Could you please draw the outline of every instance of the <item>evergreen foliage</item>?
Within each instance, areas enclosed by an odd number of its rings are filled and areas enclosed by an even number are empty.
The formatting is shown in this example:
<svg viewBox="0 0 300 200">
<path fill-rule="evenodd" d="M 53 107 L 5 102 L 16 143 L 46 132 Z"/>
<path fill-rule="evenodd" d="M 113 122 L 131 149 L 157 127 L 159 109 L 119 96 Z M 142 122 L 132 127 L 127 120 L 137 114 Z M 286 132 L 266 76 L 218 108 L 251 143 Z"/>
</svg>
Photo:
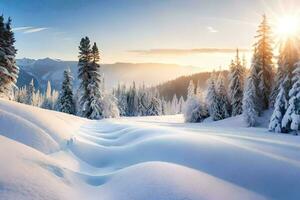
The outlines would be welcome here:
<svg viewBox="0 0 300 200">
<path fill-rule="evenodd" d="M 4 15 L 0 16 L 0 96 L 8 98 L 12 98 L 13 91 L 11 90 L 16 87 L 15 83 L 16 84 L 19 72 L 19 68 L 17 67 L 15 58 L 16 56 L 17 51 L 15 47 L 14 46 L 15 40 L 14 35 L 12 31 L 11 24 L 11 18 L 9 18 L 7 22 L 4 22 L 4 17 L 2 16 Z"/>
<path fill-rule="evenodd" d="M 75 114 L 75 104 L 73 94 L 73 83 L 72 85 L 73 78 L 71 74 L 70 70 L 65 70 L 63 76 L 64 76 L 64 80 L 62 84 L 62 88 L 61 89 L 58 101 L 58 109 L 60 112 L 64 112 L 70 114 Z"/>
</svg>

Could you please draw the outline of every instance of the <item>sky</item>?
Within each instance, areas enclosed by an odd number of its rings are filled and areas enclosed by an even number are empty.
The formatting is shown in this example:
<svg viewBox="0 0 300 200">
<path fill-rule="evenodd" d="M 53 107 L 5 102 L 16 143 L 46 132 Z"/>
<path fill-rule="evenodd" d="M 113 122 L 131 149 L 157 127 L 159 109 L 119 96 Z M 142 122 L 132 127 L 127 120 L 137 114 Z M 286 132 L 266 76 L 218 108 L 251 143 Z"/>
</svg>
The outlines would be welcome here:
<svg viewBox="0 0 300 200">
<path fill-rule="evenodd" d="M 227 68 L 234 55 L 235 49 L 240 48 L 245 57 L 250 60 L 252 47 L 257 27 L 261 20 L 262 14 L 269 16 L 271 22 L 291 9 L 295 10 L 300 9 L 300 1 L 294 0 L 108 0 L 4 0 L 0 0 L 0 11 L 6 17 L 12 17 L 18 52 L 17 58 L 43 58 L 47 57 L 66 60 L 77 60 L 79 42 L 82 37 L 88 36 L 92 42 L 97 42 L 101 55 L 101 63 L 108 63 L 122 62 L 139 63 L 149 62 L 160 63 L 167 63 L 196 66 L 206 70 L 216 68 Z"/>
</svg>

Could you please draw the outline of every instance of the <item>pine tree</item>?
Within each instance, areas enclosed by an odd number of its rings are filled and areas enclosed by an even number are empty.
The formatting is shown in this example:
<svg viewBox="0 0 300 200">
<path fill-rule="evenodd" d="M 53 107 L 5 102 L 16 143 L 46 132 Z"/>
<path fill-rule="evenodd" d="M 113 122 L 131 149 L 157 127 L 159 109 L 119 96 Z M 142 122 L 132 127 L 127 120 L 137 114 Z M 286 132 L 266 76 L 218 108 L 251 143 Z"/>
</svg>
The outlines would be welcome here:
<svg viewBox="0 0 300 200">
<path fill-rule="evenodd" d="M 138 99 L 136 87 L 135 83 L 134 81 L 128 92 L 127 102 L 128 106 L 128 111 L 127 115 L 130 116 L 137 116 L 138 114 Z"/>
<path fill-rule="evenodd" d="M 242 65 L 239 57 L 239 53 L 237 49 L 237 53 L 235 63 L 233 61 L 230 68 L 230 72 L 229 81 L 230 79 L 229 88 L 229 98 L 231 103 L 232 115 L 233 116 L 239 115 L 242 114 L 243 91 L 244 85 L 244 74 L 245 70 Z"/>
<path fill-rule="evenodd" d="M 178 100 L 176 95 L 175 93 L 172 99 L 172 114 L 179 114 L 177 113 L 178 109 Z"/>
<path fill-rule="evenodd" d="M 257 37 L 257 41 L 254 46 L 255 48 L 253 57 L 256 58 L 252 60 L 252 64 L 256 69 L 258 76 L 258 88 L 260 95 L 258 100 L 261 107 L 260 111 L 261 110 L 267 109 L 269 106 L 269 97 L 271 92 L 271 88 L 273 81 L 273 65 L 272 61 L 273 57 L 272 48 L 273 41 L 271 39 L 271 29 L 268 23 L 265 15 L 263 15 L 263 19 L 258 29 L 256 39 Z"/>
<path fill-rule="evenodd" d="M 284 80 L 286 76 L 286 74 L 284 70 L 282 65 L 280 64 L 279 64 L 277 70 L 274 82 L 274 86 L 272 87 L 272 91 L 270 97 L 270 107 L 272 107 L 273 109 L 276 99 L 276 98 L 279 92 L 280 88 L 280 86 Z M 280 61 L 280 57 L 279 59 L 279 63 L 282 63 Z"/>
<path fill-rule="evenodd" d="M 20 103 L 22 103 L 26 104 L 27 96 L 27 89 L 25 85 L 24 87 L 20 88 L 17 89 L 19 90 L 15 90 L 15 96 L 14 94 L 15 99 L 14 100 Z"/>
<path fill-rule="evenodd" d="M 286 111 L 287 102 L 286 95 L 287 97 L 285 86 L 286 82 L 284 83 L 282 83 L 279 93 L 277 96 L 274 107 L 274 110 L 270 120 L 269 127 L 269 131 L 277 132 L 278 133 L 282 132 L 286 132 L 286 130 L 283 126 L 282 128 L 282 120 L 284 115 Z M 287 78 L 286 81 L 288 81 Z"/>
<path fill-rule="evenodd" d="M 89 71 L 92 60 L 92 55 L 90 41 L 88 37 L 86 37 L 81 39 L 79 49 L 78 75 L 78 79 L 80 80 L 79 90 L 80 92 L 79 103 L 80 115 L 84 117 L 88 117 L 86 112 L 83 110 L 84 106 L 88 100 L 89 96 L 89 92 L 88 87 L 91 78 L 90 75 Z"/>
<path fill-rule="evenodd" d="M 26 104 L 30 105 L 34 105 L 34 98 L 35 90 L 34 83 L 33 79 L 32 79 L 27 89 L 27 95 L 26 93 L 27 99 L 26 97 L 27 101 L 26 99 Z"/>
<path fill-rule="evenodd" d="M 257 106 L 257 98 L 258 100 L 257 93 L 257 75 L 255 67 L 254 68 L 252 65 L 250 74 L 247 80 L 243 97 L 243 117 L 247 125 L 247 126 L 251 127 L 256 126 L 257 122 L 258 113 Z"/>
<path fill-rule="evenodd" d="M 122 85 L 118 84 L 118 89 L 117 87 L 116 93 L 115 95 L 117 99 L 117 103 L 120 115 L 121 116 L 126 116 L 127 104 L 127 97 L 126 86 L 124 85 L 120 86 Z"/>
<path fill-rule="evenodd" d="M 181 96 L 179 100 L 178 112 L 179 114 L 183 113 L 184 105 L 185 107 L 185 102 L 182 96 Z"/>
<path fill-rule="evenodd" d="M 64 71 L 64 78 L 58 101 L 58 109 L 60 112 L 64 112 L 70 114 L 75 114 L 75 104 L 73 96 L 73 88 L 72 84 L 73 78 L 69 69 Z"/>
<path fill-rule="evenodd" d="M 217 91 L 216 102 L 216 107 L 214 116 L 214 120 L 219 120 L 224 119 L 230 116 L 229 113 L 229 103 L 225 86 L 224 79 L 223 75 L 220 72 L 218 79 L 216 90 Z"/>
<path fill-rule="evenodd" d="M 165 99 L 163 98 L 162 97 L 161 104 L 161 115 L 167 115 L 168 114 L 167 107 L 167 103 Z"/>
<path fill-rule="evenodd" d="M 16 86 L 17 79 L 18 77 L 19 69 L 16 64 L 16 60 L 15 59 L 17 51 L 14 46 L 15 40 L 14 35 L 12 31 L 11 24 L 11 19 L 9 18 L 7 23 L 4 23 L 4 17 L 0 15 L 0 96 L 12 98 L 12 89 L 17 87 Z"/>
<path fill-rule="evenodd" d="M 273 82 L 274 72 L 274 68 L 272 60 L 274 56 L 273 55 L 272 48 L 273 42 L 271 38 L 271 28 L 268 23 L 267 19 L 265 15 L 263 15 L 263 19 L 261 23 L 258 28 L 257 35 L 256 37 L 257 41 L 254 46 L 255 48 L 255 52 L 254 52 L 256 59 L 254 59 L 257 72 L 258 72 L 259 80 L 259 84 L 258 84 L 262 107 L 264 109 L 268 109 L 269 105 L 269 99 Z"/>
<path fill-rule="evenodd" d="M 196 95 L 192 95 L 194 96 L 189 96 L 187 99 L 186 104 L 183 110 L 183 111 L 185 122 L 190 122 L 194 123 L 201 122 L 206 118 L 208 117 L 208 112 L 207 108 L 205 104 L 202 100 L 200 96 Z"/>
<path fill-rule="evenodd" d="M 102 101 L 102 107 L 103 111 L 102 112 L 102 116 L 105 118 L 115 118 L 120 116 L 119 111 L 117 104 L 117 100 L 112 94 L 108 93 L 104 93 L 104 97 Z"/>
<path fill-rule="evenodd" d="M 195 95 L 195 88 L 194 84 L 192 80 L 190 80 L 187 93 L 187 98 L 188 98 Z"/>
<path fill-rule="evenodd" d="M 215 81 L 215 77 L 214 73 L 212 73 L 210 79 L 208 81 L 208 86 L 206 96 L 206 104 L 208 107 L 208 109 L 209 113 L 213 120 L 217 120 L 216 113 L 216 112 L 218 105 L 218 97 L 216 89 Z"/>
<path fill-rule="evenodd" d="M 52 95 L 51 84 L 49 80 L 47 83 L 47 87 L 45 96 L 44 100 L 42 104 L 42 108 L 49 109 L 51 110 L 53 106 Z"/>
<path fill-rule="evenodd" d="M 291 130 L 298 131 L 300 127 L 299 125 L 300 113 L 300 64 L 298 64 L 296 69 L 293 72 L 293 76 L 294 74 L 292 81 L 294 82 L 292 87 L 290 91 L 289 92 L 289 98 L 287 110 L 282 120 L 282 126 L 286 131 L 287 132 Z"/>
<path fill-rule="evenodd" d="M 98 63 L 100 59 L 99 52 L 97 45 L 94 42 L 92 49 L 91 47 L 89 38 L 87 37 L 81 39 L 79 48 L 80 52 L 79 53 L 79 61 L 78 65 L 79 67 L 78 74 L 78 78 L 81 80 L 79 89 L 81 90 L 81 95 L 79 101 L 81 111 L 80 112 L 81 116 L 91 119 L 102 119 L 103 109 L 102 105 L 103 97 L 102 91 L 103 92 L 101 83 L 103 79 L 102 78 L 100 72 L 100 66 Z"/>
<path fill-rule="evenodd" d="M 141 88 L 140 86 L 139 89 L 137 93 L 139 94 L 137 94 L 138 104 L 138 116 L 143 116 L 147 115 L 147 106 L 148 108 L 147 94 L 146 89 L 144 83 Z"/>
<path fill-rule="evenodd" d="M 150 104 L 147 110 L 147 115 L 150 116 L 157 116 L 161 114 L 161 109 L 159 108 L 161 108 L 160 104 L 158 100 L 154 95 L 151 100 Z"/>
</svg>

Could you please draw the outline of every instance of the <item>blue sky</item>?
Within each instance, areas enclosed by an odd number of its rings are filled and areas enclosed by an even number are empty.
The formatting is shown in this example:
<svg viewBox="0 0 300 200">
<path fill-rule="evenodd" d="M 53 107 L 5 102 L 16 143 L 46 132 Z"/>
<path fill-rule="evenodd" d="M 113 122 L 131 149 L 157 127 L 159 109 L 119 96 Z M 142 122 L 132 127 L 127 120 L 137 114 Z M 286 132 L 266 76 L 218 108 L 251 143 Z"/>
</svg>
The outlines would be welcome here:
<svg viewBox="0 0 300 200">
<path fill-rule="evenodd" d="M 254 39 L 256 28 L 260 21 L 263 13 L 273 17 L 274 13 L 279 14 L 288 5 L 294 9 L 299 9 L 300 3 L 296 1 L 275 0 L 154 0 L 29 0 L 0 0 L 0 10 L 5 17 L 12 16 L 17 41 L 18 57 L 40 58 L 49 57 L 76 61 L 78 52 L 77 47 L 81 37 L 88 35 L 92 41 L 97 42 L 102 54 L 102 62 L 106 63 L 121 62 L 155 62 L 174 63 L 186 65 L 195 65 L 201 67 L 216 67 L 229 64 L 232 53 L 217 53 L 213 52 L 201 53 L 195 53 L 190 49 L 233 49 L 238 48 L 250 49 Z M 250 54 L 246 53 L 247 58 L 250 59 Z M 174 53 L 178 49 L 182 51 Z"/>
</svg>

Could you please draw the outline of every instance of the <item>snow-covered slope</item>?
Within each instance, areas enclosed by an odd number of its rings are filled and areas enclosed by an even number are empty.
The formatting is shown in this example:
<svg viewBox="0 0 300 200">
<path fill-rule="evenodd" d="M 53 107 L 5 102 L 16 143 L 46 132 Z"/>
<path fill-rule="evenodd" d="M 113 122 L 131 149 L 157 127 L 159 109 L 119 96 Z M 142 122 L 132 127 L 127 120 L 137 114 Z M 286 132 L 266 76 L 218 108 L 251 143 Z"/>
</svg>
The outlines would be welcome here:
<svg viewBox="0 0 300 200">
<path fill-rule="evenodd" d="M 91 121 L 60 113 L 32 107 L 0 99 L 0 160 L 3 161 L 0 166 L 0 199 L 25 199 L 58 199 L 145 200 L 170 200 L 233 199 L 300 199 L 299 187 L 300 181 L 300 138 L 296 136 L 281 135 L 269 133 L 263 128 L 246 128 L 240 117 L 232 118 L 218 122 L 208 122 L 200 124 L 184 124 L 181 115 L 171 116 L 109 119 L 98 121 Z"/>
</svg>

